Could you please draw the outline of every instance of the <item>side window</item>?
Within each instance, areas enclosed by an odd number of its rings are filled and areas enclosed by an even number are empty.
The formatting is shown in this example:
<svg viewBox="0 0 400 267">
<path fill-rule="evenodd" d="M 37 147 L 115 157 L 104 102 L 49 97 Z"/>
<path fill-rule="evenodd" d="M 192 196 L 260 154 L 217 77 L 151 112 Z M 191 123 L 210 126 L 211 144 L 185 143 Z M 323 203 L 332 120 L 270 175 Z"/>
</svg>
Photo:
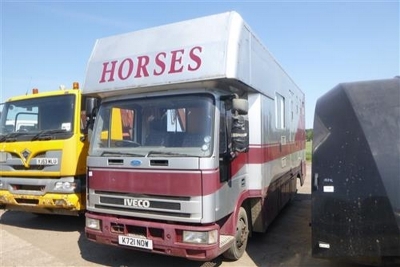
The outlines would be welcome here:
<svg viewBox="0 0 400 267">
<path fill-rule="evenodd" d="M 227 114 L 224 102 L 221 102 L 220 119 L 219 138 L 219 153 L 222 154 L 227 152 L 228 138 L 228 127 L 227 123 L 228 119 L 226 116 Z"/>
<path fill-rule="evenodd" d="M 123 139 L 128 140 L 134 140 L 134 116 L 135 118 L 134 110 L 128 109 L 122 109 L 120 110 L 121 114 L 122 128 L 122 133 Z"/>
<path fill-rule="evenodd" d="M 186 130 L 186 109 L 184 108 L 179 108 L 177 109 L 168 109 L 167 112 L 167 131 L 170 132 L 185 132 Z"/>
<path fill-rule="evenodd" d="M 134 126 L 135 114 L 135 110 L 116 107 L 112 107 L 111 109 L 107 108 L 103 109 L 100 114 L 96 118 L 97 122 L 97 126 L 99 130 L 101 129 L 99 144 L 104 147 L 112 147 L 121 146 L 122 142 L 126 140 L 131 141 L 135 141 L 135 131 Z"/>
<path fill-rule="evenodd" d="M 33 108 L 27 112 L 20 112 L 16 114 L 14 123 L 12 124 L 16 127 L 14 127 L 13 131 L 24 132 L 29 132 L 37 130 L 38 118 L 37 107 Z"/>
<path fill-rule="evenodd" d="M 86 98 L 82 97 L 81 103 L 80 118 L 80 125 L 81 133 L 83 133 L 87 123 L 86 112 L 86 108 L 85 104 L 86 104 L 85 102 Z"/>
<path fill-rule="evenodd" d="M 279 129 L 285 129 L 286 125 L 285 117 L 285 100 L 284 96 L 283 96 L 278 93 L 276 93 L 275 98 L 275 116 L 276 128 Z"/>
<path fill-rule="evenodd" d="M 133 127 L 134 111 L 132 110 L 114 107 L 111 110 L 111 120 L 109 125 L 106 124 L 105 126 L 107 130 L 102 132 L 102 139 L 105 139 L 108 134 L 108 129 L 110 129 L 111 135 L 111 140 L 133 140 Z"/>
</svg>

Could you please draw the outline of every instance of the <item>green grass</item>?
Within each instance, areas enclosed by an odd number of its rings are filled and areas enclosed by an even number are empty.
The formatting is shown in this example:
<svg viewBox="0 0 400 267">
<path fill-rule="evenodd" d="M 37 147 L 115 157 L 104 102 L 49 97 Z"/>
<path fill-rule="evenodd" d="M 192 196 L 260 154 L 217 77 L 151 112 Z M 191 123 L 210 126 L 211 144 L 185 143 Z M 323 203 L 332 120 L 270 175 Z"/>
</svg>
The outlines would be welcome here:
<svg viewBox="0 0 400 267">
<path fill-rule="evenodd" d="M 312 141 L 308 141 L 307 143 L 306 141 L 306 161 L 311 162 L 312 160 Z"/>
</svg>

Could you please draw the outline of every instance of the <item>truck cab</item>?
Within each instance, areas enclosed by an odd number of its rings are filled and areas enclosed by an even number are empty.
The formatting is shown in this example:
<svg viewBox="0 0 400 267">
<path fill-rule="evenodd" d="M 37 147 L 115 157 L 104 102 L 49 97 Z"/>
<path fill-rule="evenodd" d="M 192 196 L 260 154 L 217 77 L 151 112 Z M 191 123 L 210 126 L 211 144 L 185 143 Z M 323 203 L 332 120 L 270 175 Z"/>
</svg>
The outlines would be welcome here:
<svg viewBox="0 0 400 267">
<path fill-rule="evenodd" d="M 86 188 L 86 158 L 89 145 L 86 130 L 85 99 L 81 94 L 78 83 L 74 83 L 73 88 L 39 93 L 38 89 L 33 89 L 31 94 L 10 98 L 4 103 L 0 122 L 0 204 L 4 209 L 25 211 L 27 212 L 72 215 L 78 215 L 84 212 L 86 204 L 85 192 Z"/>
</svg>

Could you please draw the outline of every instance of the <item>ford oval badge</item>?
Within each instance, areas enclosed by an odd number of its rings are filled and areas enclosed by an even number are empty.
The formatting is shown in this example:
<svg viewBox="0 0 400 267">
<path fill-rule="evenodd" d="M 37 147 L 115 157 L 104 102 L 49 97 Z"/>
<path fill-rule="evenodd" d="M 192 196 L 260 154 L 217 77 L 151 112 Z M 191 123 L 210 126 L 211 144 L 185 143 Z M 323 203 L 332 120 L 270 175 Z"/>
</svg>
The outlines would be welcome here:
<svg viewBox="0 0 400 267">
<path fill-rule="evenodd" d="M 133 160 L 129 163 L 133 166 L 139 166 L 143 163 L 139 160 Z"/>
</svg>

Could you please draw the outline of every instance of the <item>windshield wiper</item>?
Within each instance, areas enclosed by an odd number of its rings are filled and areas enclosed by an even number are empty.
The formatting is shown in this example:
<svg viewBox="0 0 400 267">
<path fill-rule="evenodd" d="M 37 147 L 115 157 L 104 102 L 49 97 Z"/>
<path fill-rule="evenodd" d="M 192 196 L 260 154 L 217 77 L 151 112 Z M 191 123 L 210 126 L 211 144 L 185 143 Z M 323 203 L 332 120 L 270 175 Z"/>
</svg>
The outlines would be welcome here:
<svg viewBox="0 0 400 267">
<path fill-rule="evenodd" d="M 144 157 L 145 155 L 133 153 L 125 152 L 108 151 L 103 151 L 101 155 L 100 156 L 112 155 L 121 156 L 127 156 L 140 157 Z"/>
<path fill-rule="evenodd" d="M 17 137 L 24 135 L 26 135 L 30 133 L 22 132 L 12 132 L 14 133 L 10 133 L 1 137 L 0 138 L 0 142 L 13 142 L 17 141 Z"/>
<path fill-rule="evenodd" d="M 31 141 L 40 140 L 48 140 L 52 139 L 52 135 L 55 134 L 60 133 L 64 133 L 67 131 L 64 129 L 52 129 L 48 130 L 44 130 L 35 135 L 31 140 Z"/>
<path fill-rule="evenodd" d="M 177 157 L 181 156 L 186 157 L 197 157 L 199 156 L 193 155 L 182 153 L 171 152 L 155 151 L 149 151 L 146 157 L 155 156 L 168 156 Z"/>
</svg>

